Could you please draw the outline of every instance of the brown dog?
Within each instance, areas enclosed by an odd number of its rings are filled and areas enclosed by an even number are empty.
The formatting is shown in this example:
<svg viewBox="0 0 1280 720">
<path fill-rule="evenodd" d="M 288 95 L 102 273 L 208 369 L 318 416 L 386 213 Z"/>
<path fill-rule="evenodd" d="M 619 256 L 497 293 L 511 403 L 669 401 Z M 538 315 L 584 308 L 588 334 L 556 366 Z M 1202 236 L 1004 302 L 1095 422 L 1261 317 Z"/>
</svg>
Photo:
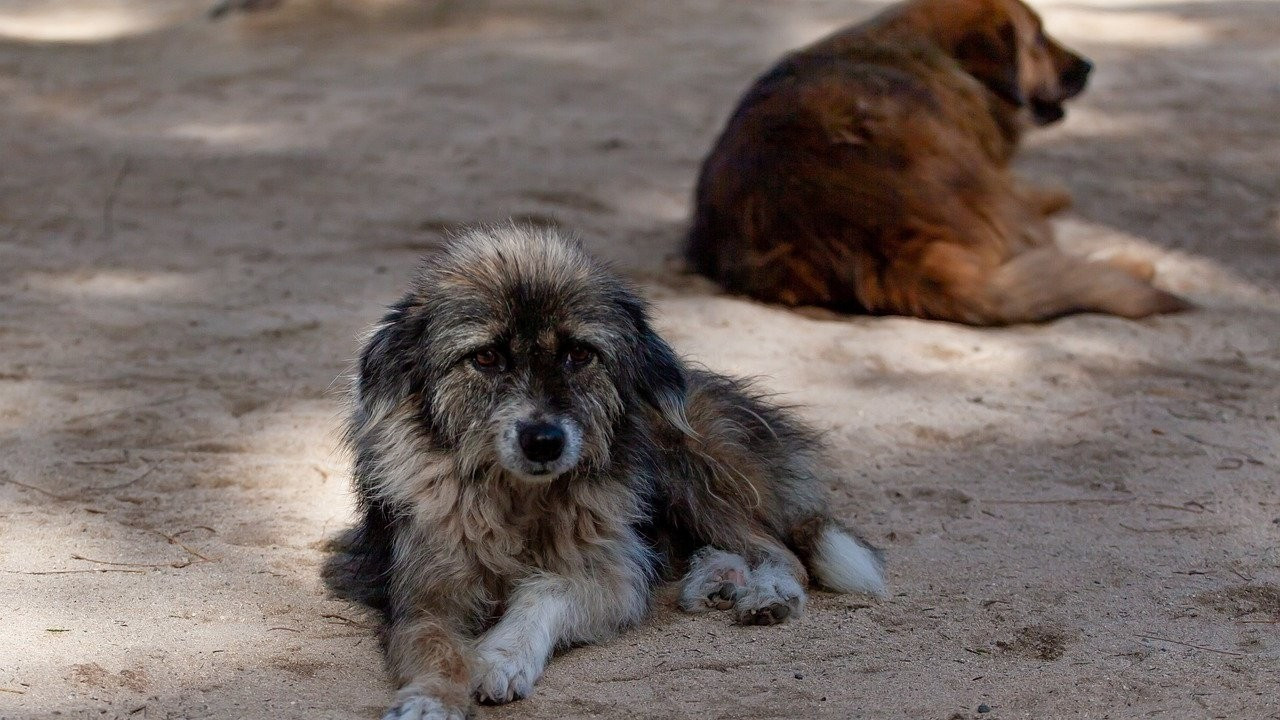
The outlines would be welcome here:
<svg viewBox="0 0 1280 720">
<path fill-rule="evenodd" d="M 910 0 L 786 57 L 749 89 L 702 167 L 687 252 L 693 267 L 736 292 L 790 305 L 819 305 L 842 311 L 908 315 L 982 325 L 1039 321 L 1074 312 L 1103 312 L 1134 318 L 1188 308 L 1187 302 L 1150 285 L 1151 264 L 1130 259 L 1099 263 L 1064 254 L 1056 247 L 1046 217 L 1071 203 L 1066 193 L 1017 184 L 1008 166 L 1024 129 L 1063 118 L 1062 102 L 1082 92 L 1092 65 L 1044 34 L 1040 18 L 1020 0 Z"/>
</svg>

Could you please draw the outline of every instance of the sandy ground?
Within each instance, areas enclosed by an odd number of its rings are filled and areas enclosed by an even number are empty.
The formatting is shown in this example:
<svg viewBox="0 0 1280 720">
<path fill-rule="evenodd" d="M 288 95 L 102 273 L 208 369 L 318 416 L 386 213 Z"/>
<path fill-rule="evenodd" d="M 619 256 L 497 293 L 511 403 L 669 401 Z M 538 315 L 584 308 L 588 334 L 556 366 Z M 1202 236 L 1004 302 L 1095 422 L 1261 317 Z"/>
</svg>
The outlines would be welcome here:
<svg viewBox="0 0 1280 720">
<path fill-rule="evenodd" d="M 350 519 L 347 464 L 336 443 L 339 378 L 362 331 L 399 292 L 416 259 L 452 225 L 516 216 L 572 228 L 652 293 L 664 332 L 685 353 L 723 371 L 760 375 L 830 433 L 838 510 L 888 551 L 893 597 L 882 602 L 816 593 L 805 618 L 778 629 L 736 628 L 723 616 L 685 617 L 664 604 L 647 624 L 604 646 L 576 649 L 553 661 L 534 699 L 480 713 L 480 718 L 972 718 L 1014 718 L 1280 718 L 1280 123 L 1280 2 L 1044 1 L 1050 29 L 1097 60 L 1096 81 L 1064 125 L 1035 137 L 1024 161 L 1027 173 L 1071 186 L 1079 204 L 1059 225 L 1066 243 L 1082 250 L 1124 246 L 1158 260 L 1162 282 L 1205 305 L 1201 312 L 1141 322 L 1082 316 L 1039 327 L 985 330 L 905 319 L 817 318 L 720 295 L 708 283 L 663 272 L 663 258 L 677 248 L 697 164 L 739 92 L 776 54 L 874 10 L 876 4 L 841 0 L 637 2 L 496 0 L 400 6 L 367 2 L 346 13 L 304 0 L 270 16 L 208 24 L 195 0 L 5 0 L 0 18 L 0 718 L 376 718 L 390 695 L 367 614 L 327 594 L 318 577 L 327 539 Z"/>
</svg>

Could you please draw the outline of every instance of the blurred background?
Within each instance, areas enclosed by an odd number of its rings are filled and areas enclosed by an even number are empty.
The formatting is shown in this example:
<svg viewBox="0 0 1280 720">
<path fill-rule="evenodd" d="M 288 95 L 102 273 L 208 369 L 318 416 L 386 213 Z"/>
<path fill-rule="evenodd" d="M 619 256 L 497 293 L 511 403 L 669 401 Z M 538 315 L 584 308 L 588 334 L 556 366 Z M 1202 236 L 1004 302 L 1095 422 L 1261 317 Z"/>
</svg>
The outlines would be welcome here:
<svg viewBox="0 0 1280 720">
<path fill-rule="evenodd" d="M 535 697 L 480 717 L 916 718 L 997 717 L 1274 717 L 1280 603 L 1280 3 L 1266 0 L 1046 0 L 1035 3 L 1052 35 L 1094 59 L 1098 70 L 1064 123 L 1032 135 L 1018 167 L 1030 177 L 1066 184 L 1077 204 L 1057 226 L 1068 249 L 1124 248 L 1156 261 L 1160 282 L 1205 306 L 1199 312 L 1138 322 L 1081 316 L 1043 326 L 988 330 L 908 319 L 805 315 L 722 295 L 711 284 L 666 270 L 679 247 L 699 163 L 743 89 L 783 52 L 871 14 L 884 4 L 849 0 L 294 0 L 210 20 L 214 0 L 3 0 L 0 4 L 0 618 L 0 718 L 377 718 L 389 697 L 370 615 L 327 594 L 318 577 L 328 539 L 350 519 L 347 462 L 337 445 L 345 372 L 362 333 L 400 293 L 418 258 L 460 225 L 514 219 L 565 228 L 646 288 L 665 334 L 682 352 L 720 371 L 758 375 L 829 433 L 839 512 L 888 551 L 893 597 L 881 604 L 817 593 L 804 620 L 774 629 L 732 627 L 726 618 L 680 616 L 663 600 L 653 621 L 605 646 L 573 650 L 552 664 Z"/>
</svg>

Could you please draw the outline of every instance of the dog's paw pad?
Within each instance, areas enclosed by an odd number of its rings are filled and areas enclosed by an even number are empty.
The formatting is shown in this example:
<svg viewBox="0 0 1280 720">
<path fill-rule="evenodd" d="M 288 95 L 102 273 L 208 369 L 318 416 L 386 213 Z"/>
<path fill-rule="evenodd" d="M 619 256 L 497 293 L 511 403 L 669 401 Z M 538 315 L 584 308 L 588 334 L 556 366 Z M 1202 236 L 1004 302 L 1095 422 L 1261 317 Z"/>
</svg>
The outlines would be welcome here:
<svg viewBox="0 0 1280 720">
<path fill-rule="evenodd" d="M 721 582 L 706 596 L 705 603 L 710 608 L 718 610 L 728 610 L 734 606 L 741 591 L 740 587 L 731 582 Z"/>
<path fill-rule="evenodd" d="M 784 601 L 778 601 L 762 607 L 748 608 L 740 608 L 738 615 L 738 623 L 745 625 L 770 625 L 779 624 L 785 621 L 792 615 L 793 609 L 792 604 Z"/>
<path fill-rule="evenodd" d="M 696 612 L 711 610 L 727 610 L 733 608 L 744 591 L 743 585 L 728 580 L 710 579 L 691 592 L 687 589 L 681 606 L 687 611 Z"/>
<path fill-rule="evenodd" d="M 734 586 L 742 586 L 746 584 L 747 580 L 746 572 L 742 569 L 733 567 L 719 569 L 711 576 L 711 580 Z"/>
<path fill-rule="evenodd" d="M 467 720 L 467 709 L 447 705 L 437 698 L 424 695 L 409 695 L 401 699 L 384 714 L 382 720 Z"/>
</svg>

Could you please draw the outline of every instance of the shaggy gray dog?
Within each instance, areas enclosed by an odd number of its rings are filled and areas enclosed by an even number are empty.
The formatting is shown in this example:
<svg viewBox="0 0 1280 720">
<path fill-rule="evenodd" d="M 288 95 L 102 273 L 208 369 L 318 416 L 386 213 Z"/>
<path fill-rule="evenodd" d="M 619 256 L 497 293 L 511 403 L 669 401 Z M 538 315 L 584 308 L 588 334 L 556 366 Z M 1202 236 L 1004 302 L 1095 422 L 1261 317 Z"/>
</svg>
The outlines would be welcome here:
<svg viewBox="0 0 1280 720">
<path fill-rule="evenodd" d="M 680 603 L 686 610 L 732 609 L 740 623 L 773 624 L 799 614 L 811 576 L 830 590 L 884 593 L 879 554 L 831 519 L 815 434 L 742 382 L 686 366 L 651 328 L 645 304 L 630 287 L 575 245 L 547 231 L 509 227 L 471 232 L 426 261 L 412 288 L 377 327 L 361 353 L 348 432 L 362 517 L 353 541 L 386 617 L 385 653 L 400 690 L 385 718 L 460 720 L 470 713 L 473 698 L 499 704 L 529 695 L 555 648 L 603 640 L 646 616 L 656 580 L 676 567 L 685 571 Z"/>
</svg>

